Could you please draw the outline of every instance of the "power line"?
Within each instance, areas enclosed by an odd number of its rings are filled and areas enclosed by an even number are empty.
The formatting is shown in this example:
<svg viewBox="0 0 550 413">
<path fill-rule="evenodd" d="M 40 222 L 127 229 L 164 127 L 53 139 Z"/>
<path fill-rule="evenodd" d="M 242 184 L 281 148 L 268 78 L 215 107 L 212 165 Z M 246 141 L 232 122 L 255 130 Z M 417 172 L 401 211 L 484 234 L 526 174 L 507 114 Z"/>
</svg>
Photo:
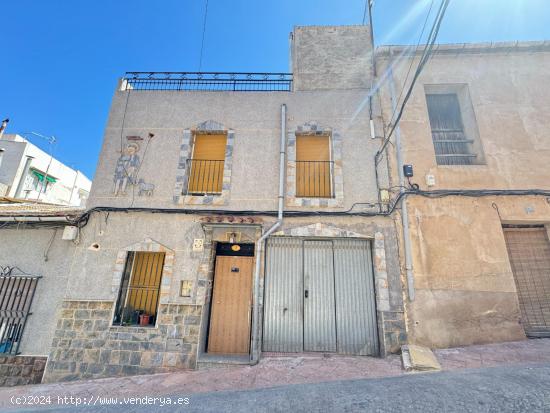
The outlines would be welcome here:
<svg viewBox="0 0 550 413">
<path fill-rule="evenodd" d="M 434 0 L 432 0 L 425 20 L 420 34 L 414 51 L 412 55 L 411 61 L 404 81 L 399 95 L 396 101 L 396 105 L 394 110 L 390 118 L 388 125 L 392 124 L 394 117 L 397 111 L 398 103 L 401 99 L 403 93 L 405 89 L 415 58 L 414 58 L 419 48 L 421 40 L 425 30 L 432 8 L 433 8 Z"/>
<path fill-rule="evenodd" d="M 416 82 L 426 64 L 431 56 L 436 39 L 446 10 L 450 0 L 442 0 L 441 4 L 435 19 L 431 30 L 415 73 L 396 118 L 392 125 L 387 137 L 384 141 L 382 146 L 378 151 L 375 157 L 376 161 L 389 142 L 403 114 L 406 105 L 411 95 Z"/>
<path fill-rule="evenodd" d="M 364 12 L 363 13 L 362 25 L 365 25 L 367 18 L 367 17 L 369 14 L 370 10 L 374 4 L 374 0 L 365 0 Z"/>
<path fill-rule="evenodd" d="M 200 72 L 202 67 L 202 63 L 204 46 L 205 33 L 208 9 L 208 0 L 206 0 L 205 10 L 204 14 L 203 25 L 202 36 L 200 52 L 199 65 L 198 73 L 199 72 Z"/>
</svg>

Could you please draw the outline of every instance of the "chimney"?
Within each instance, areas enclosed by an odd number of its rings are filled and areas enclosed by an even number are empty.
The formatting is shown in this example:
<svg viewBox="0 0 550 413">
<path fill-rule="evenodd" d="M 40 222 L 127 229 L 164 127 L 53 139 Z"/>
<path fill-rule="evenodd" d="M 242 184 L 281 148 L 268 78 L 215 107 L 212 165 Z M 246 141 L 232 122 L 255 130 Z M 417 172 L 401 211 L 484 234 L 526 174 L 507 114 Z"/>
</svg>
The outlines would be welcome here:
<svg viewBox="0 0 550 413">
<path fill-rule="evenodd" d="M 3 120 L 0 127 L 0 139 L 2 139 L 3 135 L 9 121 L 9 119 L 7 118 Z"/>
</svg>

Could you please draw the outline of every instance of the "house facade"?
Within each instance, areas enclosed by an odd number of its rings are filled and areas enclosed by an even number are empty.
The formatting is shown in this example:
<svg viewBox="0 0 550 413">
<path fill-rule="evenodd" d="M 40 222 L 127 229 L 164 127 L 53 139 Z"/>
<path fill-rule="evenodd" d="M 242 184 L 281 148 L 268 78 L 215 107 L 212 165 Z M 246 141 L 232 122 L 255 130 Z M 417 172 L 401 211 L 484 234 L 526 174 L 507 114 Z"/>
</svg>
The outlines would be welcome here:
<svg viewBox="0 0 550 413">
<path fill-rule="evenodd" d="M 550 244 L 548 240 L 550 217 L 550 185 L 547 168 L 550 157 L 550 136 L 548 132 L 548 113 L 550 106 L 549 82 L 550 42 L 510 42 L 512 43 L 439 45 L 419 78 L 399 125 L 403 163 L 413 165 L 414 175 L 409 181 L 417 184 L 424 195 L 407 196 L 413 276 L 413 298 L 407 293 L 406 306 L 410 342 L 433 347 L 449 347 L 503 341 L 550 335 Z M 412 58 L 418 59 L 422 50 L 414 54 L 402 47 L 381 47 L 377 52 L 380 73 L 389 70 L 387 87 L 383 88 L 384 118 L 390 120 L 392 112 L 392 87 L 399 92 L 403 87 Z M 407 292 L 407 281 L 404 277 L 404 287 Z"/>
<path fill-rule="evenodd" d="M 0 196 L 63 205 L 78 206 L 85 206 L 91 187 L 91 182 L 83 173 L 64 164 L 49 154 L 43 151 L 23 137 L 16 134 L 3 134 L 0 138 Z"/>
<path fill-rule="evenodd" d="M 292 87 L 288 75 L 215 75 L 172 74 L 155 80 L 156 74 L 128 74 L 120 83 L 114 96 L 87 213 L 71 267 L 45 375 L 45 381 L 165 371 L 221 362 L 256 363 L 262 353 L 322 351 L 331 353 L 378 356 L 397 351 L 406 340 L 396 229 L 380 202 L 374 170 L 363 165 L 373 160 L 380 141 L 371 135 L 370 111 L 364 110 L 372 84 L 372 52 L 368 27 L 296 27 L 291 40 L 293 74 Z M 388 181 L 387 171 L 381 171 L 377 180 Z"/>
</svg>

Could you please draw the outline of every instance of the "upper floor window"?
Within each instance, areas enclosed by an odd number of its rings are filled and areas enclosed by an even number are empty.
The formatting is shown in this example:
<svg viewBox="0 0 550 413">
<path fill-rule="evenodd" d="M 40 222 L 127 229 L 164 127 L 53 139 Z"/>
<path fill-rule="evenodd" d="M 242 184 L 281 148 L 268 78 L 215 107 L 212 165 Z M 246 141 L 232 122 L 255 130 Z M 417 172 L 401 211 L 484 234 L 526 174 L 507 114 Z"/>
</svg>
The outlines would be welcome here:
<svg viewBox="0 0 550 413">
<path fill-rule="evenodd" d="M 49 192 L 52 186 L 57 180 L 53 177 L 39 171 L 33 168 L 31 168 L 25 180 L 25 191 L 31 191 L 42 192 L 44 193 Z"/>
<path fill-rule="evenodd" d="M 196 134 L 194 138 L 192 157 L 188 160 L 189 166 L 188 194 L 218 194 L 222 193 L 227 136 L 226 134 Z"/>
<path fill-rule="evenodd" d="M 329 198 L 333 197 L 332 183 L 333 169 L 333 162 L 331 158 L 330 141 L 330 135 L 296 135 L 296 197 Z"/>
<path fill-rule="evenodd" d="M 483 163 L 483 155 L 477 137 L 478 133 L 472 106 L 465 85 L 434 85 L 426 87 L 427 91 L 426 98 L 436 160 L 438 165 L 471 165 Z"/>
</svg>

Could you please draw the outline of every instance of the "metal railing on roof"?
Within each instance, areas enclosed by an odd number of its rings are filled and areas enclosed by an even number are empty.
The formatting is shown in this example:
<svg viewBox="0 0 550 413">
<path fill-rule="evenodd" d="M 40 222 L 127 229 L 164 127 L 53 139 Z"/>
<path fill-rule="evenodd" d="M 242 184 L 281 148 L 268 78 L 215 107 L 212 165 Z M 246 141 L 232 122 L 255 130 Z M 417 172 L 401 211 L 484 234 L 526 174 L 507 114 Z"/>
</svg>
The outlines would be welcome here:
<svg viewBox="0 0 550 413">
<path fill-rule="evenodd" d="M 218 72 L 126 72 L 123 81 L 121 90 L 163 90 L 186 91 L 292 91 L 292 73 L 272 73 Z"/>
</svg>

